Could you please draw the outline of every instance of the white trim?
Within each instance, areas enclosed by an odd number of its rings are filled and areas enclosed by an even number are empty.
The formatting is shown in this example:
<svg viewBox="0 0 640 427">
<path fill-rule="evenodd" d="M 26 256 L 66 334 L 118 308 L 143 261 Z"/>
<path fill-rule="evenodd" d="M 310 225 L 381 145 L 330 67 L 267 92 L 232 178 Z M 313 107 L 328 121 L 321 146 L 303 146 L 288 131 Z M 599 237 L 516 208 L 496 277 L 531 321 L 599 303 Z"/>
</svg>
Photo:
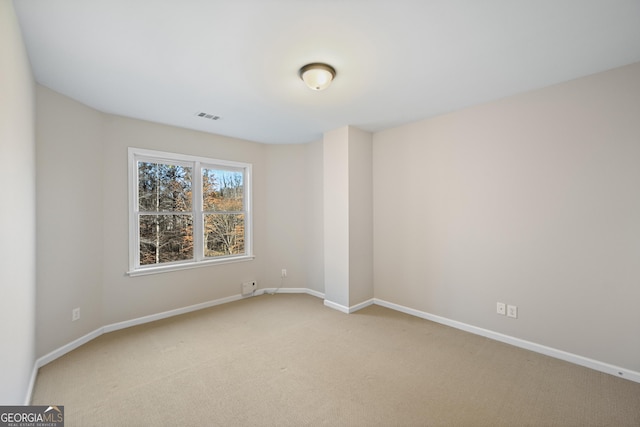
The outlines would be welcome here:
<svg viewBox="0 0 640 427">
<path fill-rule="evenodd" d="M 92 340 L 100 336 L 104 333 L 104 326 L 97 329 L 65 345 L 43 356 L 36 360 L 36 364 L 38 368 L 39 368 L 68 353 L 83 345 Z"/>
<path fill-rule="evenodd" d="M 350 314 L 373 304 L 375 300 L 371 299 L 355 305 L 348 307 L 342 305 L 325 299 L 324 301 L 324 305 L 331 308 L 342 312 L 348 314 Z"/>
<path fill-rule="evenodd" d="M 28 383 L 27 393 L 24 402 L 24 406 L 28 406 L 31 405 L 33 389 L 34 389 L 37 376 L 39 368 L 35 362 L 34 363 L 34 364 L 31 375 L 29 385 Z"/>
<path fill-rule="evenodd" d="M 288 288 L 276 287 L 274 288 L 264 288 L 256 290 L 255 295 L 272 294 L 277 293 L 284 294 L 303 293 L 307 293 L 307 288 Z"/>
<path fill-rule="evenodd" d="M 31 382 L 27 394 L 27 401 L 30 401 L 38 369 L 43 366 L 59 358 L 105 333 L 116 331 L 122 329 L 147 323 L 162 319 L 179 315 L 239 300 L 245 298 L 241 295 L 234 295 L 234 296 L 223 298 L 164 312 L 103 326 L 39 358 L 35 362 Z"/>
<path fill-rule="evenodd" d="M 324 305 L 328 307 L 339 311 L 346 314 L 349 314 L 349 308 L 340 304 L 333 302 L 329 300 L 325 299 L 324 301 Z"/>
<path fill-rule="evenodd" d="M 508 344 L 572 363 L 621 378 L 640 383 L 640 372 L 616 366 L 564 351 L 528 341 L 478 327 L 421 311 L 383 300 L 374 298 L 375 304 L 401 312 L 438 323 Z"/>
<path fill-rule="evenodd" d="M 145 267 L 135 270 L 126 271 L 126 274 L 132 277 L 176 271 L 196 268 L 205 267 L 210 267 L 214 265 L 251 261 L 255 259 L 255 255 L 239 255 L 226 258 L 221 258 L 209 259 L 197 262 L 195 261 L 184 262 L 172 264 L 166 264 L 150 267 Z"/>
<path fill-rule="evenodd" d="M 306 288 L 304 288 L 306 293 L 312 296 L 322 299 L 324 299 L 325 295 L 325 294 L 318 291 Z"/>
<path fill-rule="evenodd" d="M 255 291 L 252 295 L 244 296 L 240 294 L 235 295 L 163 312 L 103 326 L 43 356 L 36 360 L 27 396 L 30 401 L 32 389 L 35 383 L 35 379 L 38 369 L 43 366 L 96 338 L 103 334 L 175 316 L 235 301 L 269 293 L 305 293 L 320 298 L 324 298 L 324 294 L 317 291 L 305 288 L 263 288 Z"/>
<path fill-rule="evenodd" d="M 468 332 L 519 347 L 628 380 L 640 383 L 640 372 L 631 370 L 531 342 L 435 315 L 376 298 L 371 299 L 356 305 L 348 307 L 326 300 L 321 292 L 306 288 L 263 288 L 257 290 L 250 296 L 235 295 L 164 312 L 103 326 L 39 358 L 35 362 L 25 399 L 25 405 L 30 404 L 34 386 L 39 368 L 45 365 L 105 333 L 143 324 L 170 317 L 268 293 L 305 293 L 318 298 L 324 299 L 324 306 L 349 314 L 373 304 L 381 306 Z"/>
<path fill-rule="evenodd" d="M 364 308 L 374 304 L 375 300 L 372 298 L 363 302 L 350 307 L 349 309 L 349 313 L 353 313 Z"/>
<path fill-rule="evenodd" d="M 153 274 L 224 263 L 245 261 L 254 259 L 253 249 L 252 176 L 252 164 L 248 163 L 215 159 L 198 156 L 128 147 L 128 184 L 129 214 L 129 267 L 126 273 L 130 276 Z M 192 184 L 193 197 L 191 211 L 179 212 L 184 215 L 191 215 L 193 223 L 193 255 L 192 259 L 179 262 L 145 266 L 140 264 L 139 253 L 139 217 L 140 213 L 138 205 L 138 170 L 137 161 L 145 161 L 179 165 L 192 168 Z M 204 232 L 202 202 L 202 172 L 204 168 L 241 172 L 243 176 L 244 191 L 243 210 L 238 212 L 244 215 L 244 254 L 209 258 L 204 255 Z M 179 213 L 163 212 L 145 212 L 141 214 L 166 215 Z"/>
<path fill-rule="evenodd" d="M 142 317 L 109 325 L 103 327 L 103 333 L 111 332 L 163 319 L 207 308 L 243 299 L 243 296 L 238 294 L 232 296 L 180 308 Z"/>
<path fill-rule="evenodd" d="M 312 296 L 322 299 L 324 299 L 324 293 L 319 292 L 311 289 L 305 288 L 263 288 L 255 291 L 252 296 L 256 296 L 266 294 L 296 294 L 305 293 Z"/>
</svg>

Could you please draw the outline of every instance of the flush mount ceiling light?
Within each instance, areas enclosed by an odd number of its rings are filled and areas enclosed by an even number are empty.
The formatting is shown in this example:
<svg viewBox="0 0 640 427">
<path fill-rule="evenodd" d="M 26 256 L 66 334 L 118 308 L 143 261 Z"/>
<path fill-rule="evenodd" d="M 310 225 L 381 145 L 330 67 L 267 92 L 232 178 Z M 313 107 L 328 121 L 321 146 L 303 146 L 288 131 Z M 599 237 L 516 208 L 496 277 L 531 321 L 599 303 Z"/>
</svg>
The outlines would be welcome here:
<svg viewBox="0 0 640 427">
<path fill-rule="evenodd" d="M 300 77 L 310 89 L 318 91 L 326 89 L 329 86 L 336 75 L 335 69 L 329 65 L 322 63 L 311 63 L 302 67 L 299 72 Z"/>
</svg>

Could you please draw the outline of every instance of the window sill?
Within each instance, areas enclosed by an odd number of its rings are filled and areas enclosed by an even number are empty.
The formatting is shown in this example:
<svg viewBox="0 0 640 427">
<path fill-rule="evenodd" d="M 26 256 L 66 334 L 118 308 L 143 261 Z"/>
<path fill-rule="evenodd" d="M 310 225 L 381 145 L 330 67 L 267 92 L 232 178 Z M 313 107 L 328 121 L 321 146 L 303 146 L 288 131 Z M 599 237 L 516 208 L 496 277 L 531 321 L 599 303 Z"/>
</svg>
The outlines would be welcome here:
<svg viewBox="0 0 640 427">
<path fill-rule="evenodd" d="M 127 271 L 126 274 L 132 277 L 146 275 L 156 274 L 203 267 L 209 267 L 215 265 L 234 263 L 252 261 L 256 257 L 253 255 L 246 256 L 227 258 L 194 262 L 180 263 L 136 269 Z"/>
</svg>

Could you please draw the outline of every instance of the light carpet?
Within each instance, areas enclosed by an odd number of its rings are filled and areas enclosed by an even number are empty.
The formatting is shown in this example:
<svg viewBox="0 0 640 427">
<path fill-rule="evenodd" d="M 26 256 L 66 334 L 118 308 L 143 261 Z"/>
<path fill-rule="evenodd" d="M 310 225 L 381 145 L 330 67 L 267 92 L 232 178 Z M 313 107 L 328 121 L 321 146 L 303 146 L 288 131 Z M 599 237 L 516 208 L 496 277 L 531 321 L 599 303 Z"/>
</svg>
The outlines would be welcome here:
<svg viewBox="0 0 640 427">
<path fill-rule="evenodd" d="M 33 391 L 33 405 L 64 404 L 67 426 L 468 426 L 640 426 L 640 384 L 619 378 L 378 306 L 371 306 L 349 315 L 324 307 L 322 300 L 308 295 L 282 294 L 259 296 L 103 335 L 41 368 Z"/>
</svg>

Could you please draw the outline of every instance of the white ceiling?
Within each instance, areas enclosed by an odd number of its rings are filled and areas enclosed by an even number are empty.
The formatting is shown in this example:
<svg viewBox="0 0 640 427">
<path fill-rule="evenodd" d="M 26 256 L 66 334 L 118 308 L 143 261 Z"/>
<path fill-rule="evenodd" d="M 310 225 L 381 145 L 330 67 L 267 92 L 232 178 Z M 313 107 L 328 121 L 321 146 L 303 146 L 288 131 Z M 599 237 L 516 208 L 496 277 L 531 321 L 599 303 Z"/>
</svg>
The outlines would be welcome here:
<svg viewBox="0 0 640 427">
<path fill-rule="evenodd" d="M 349 124 L 371 132 L 640 61 L 640 0 L 185 0 L 15 0 L 15 6 L 37 82 L 100 111 L 266 143 L 302 143 L 320 139 L 324 132 Z M 309 62 L 327 62 L 336 68 L 338 74 L 332 86 L 322 92 L 309 91 L 297 75 L 299 68 Z M 221 120 L 211 121 L 194 116 L 200 111 L 222 116 Z"/>
</svg>

